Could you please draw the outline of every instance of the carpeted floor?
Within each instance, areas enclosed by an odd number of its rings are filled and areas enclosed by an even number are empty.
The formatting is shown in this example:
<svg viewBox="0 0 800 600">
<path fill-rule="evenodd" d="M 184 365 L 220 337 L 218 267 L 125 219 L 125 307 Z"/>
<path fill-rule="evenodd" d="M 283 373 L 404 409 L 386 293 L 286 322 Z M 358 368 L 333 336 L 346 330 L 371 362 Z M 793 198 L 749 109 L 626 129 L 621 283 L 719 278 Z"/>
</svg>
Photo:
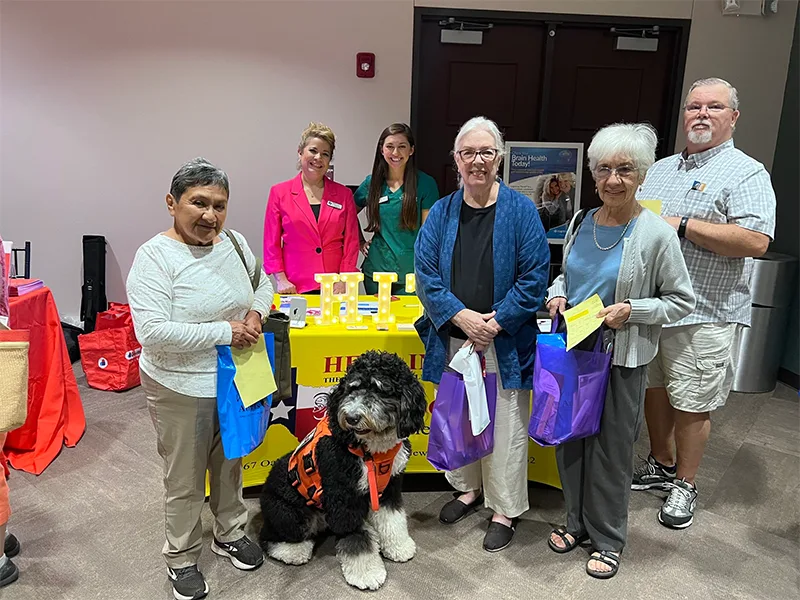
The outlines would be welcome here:
<svg viewBox="0 0 800 600">
<path fill-rule="evenodd" d="M 582 549 L 561 557 L 550 551 L 544 542 L 553 524 L 562 524 L 563 504 L 559 490 L 530 486 L 531 509 L 524 517 L 512 546 L 496 555 L 484 552 L 481 545 L 489 513 L 484 511 L 448 528 L 437 523 L 438 508 L 450 497 L 449 492 L 409 492 L 405 495 L 412 534 L 418 545 L 418 556 L 408 564 L 387 563 L 388 583 L 369 597 L 398 599 L 535 598 L 713 599 L 786 599 L 799 597 L 800 519 L 800 407 L 796 391 L 780 385 L 773 395 L 732 395 L 726 408 L 715 414 L 712 437 L 697 481 L 700 493 L 694 525 L 683 531 L 668 531 L 655 520 L 661 500 L 657 493 L 633 492 L 630 509 L 629 540 L 618 576 L 609 581 L 592 580 L 584 572 L 587 553 Z M 171 599 L 160 551 L 163 541 L 161 467 L 155 446 L 155 436 L 140 388 L 118 395 L 88 389 L 76 364 L 88 422 L 86 435 L 76 448 L 65 450 L 39 478 L 14 471 L 9 482 L 13 512 L 10 528 L 22 541 L 23 553 L 15 559 L 22 573 L 18 582 L 0 591 L 1 600 Z M 365 598 L 367 594 L 347 587 L 339 570 L 331 538 L 318 547 L 313 561 L 304 567 L 287 567 L 268 560 L 260 570 L 246 575 L 206 549 L 199 564 L 211 587 L 209 598 L 233 600 Z M 249 500 L 252 530 L 259 526 L 257 500 Z M 206 542 L 210 544 L 210 512 L 204 511 Z M 641 454 L 647 453 L 646 431 L 638 445 Z"/>
</svg>

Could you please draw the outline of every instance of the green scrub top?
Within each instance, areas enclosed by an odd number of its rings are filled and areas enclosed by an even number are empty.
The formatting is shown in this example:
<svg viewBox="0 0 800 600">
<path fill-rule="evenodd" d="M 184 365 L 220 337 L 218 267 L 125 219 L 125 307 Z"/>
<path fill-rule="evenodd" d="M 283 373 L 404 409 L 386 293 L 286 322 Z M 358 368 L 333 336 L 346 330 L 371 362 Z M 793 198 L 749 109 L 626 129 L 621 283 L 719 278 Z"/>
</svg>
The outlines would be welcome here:
<svg viewBox="0 0 800 600">
<path fill-rule="evenodd" d="M 382 188 L 379 207 L 381 223 L 381 231 L 373 236 L 367 257 L 362 266 L 362 271 L 368 278 L 375 272 L 396 272 L 398 276 L 398 283 L 404 285 L 406 274 L 414 272 L 414 246 L 419 229 L 409 231 L 399 227 L 402 207 L 403 185 L 392 193 L 384 181 Z M 418 171 L 417 192 L 417 224 L 421 225 L 421 211 L 430 209 L 439 197 L 438 187 L 434 179 L 421 171 Z M 369 174 L 361 184 L 354 195 L 355 204 L 360 210 L 366 206 L 371 178 Z"/>
</svg>

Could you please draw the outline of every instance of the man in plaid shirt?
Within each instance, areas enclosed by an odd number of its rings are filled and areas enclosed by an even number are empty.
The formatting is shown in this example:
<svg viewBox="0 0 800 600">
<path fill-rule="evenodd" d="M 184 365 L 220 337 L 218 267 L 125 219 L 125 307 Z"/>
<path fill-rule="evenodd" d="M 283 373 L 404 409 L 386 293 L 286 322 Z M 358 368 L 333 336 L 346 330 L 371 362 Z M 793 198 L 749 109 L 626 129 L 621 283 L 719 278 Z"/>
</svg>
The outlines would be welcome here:
<svg viewBox="0 0 800 600">
<path fill-rule="evenodd" d="M 776 201 L 770 178 L 763 165 L 734 147 L 732 136 L 739 115 L 737 90 L 725 80 L 713 78 L 696 81 L 690 88 L 683 111 L 687 147 L 682 153 L 658 161 L 648 172 L 637 199 L 661 201 L 662 215 L 677 231 L 697 299 L 696 311 L 679 322 L 663 327 L 658 354 L 649 367 L 645 411 L 651 446 L 650 456 L 635 469 L 632 490 L 661 489 L 670 493 L 657 517 L 665 527 L 684 528 L 692 524 L 698 491 L 694 482 L 711 428 L 710 412 L 724 405 L 732 384 L 741 328 L 750 325 L 750 282 L 754 258 L 765 254 L 774 233 Z"/>
</svg>

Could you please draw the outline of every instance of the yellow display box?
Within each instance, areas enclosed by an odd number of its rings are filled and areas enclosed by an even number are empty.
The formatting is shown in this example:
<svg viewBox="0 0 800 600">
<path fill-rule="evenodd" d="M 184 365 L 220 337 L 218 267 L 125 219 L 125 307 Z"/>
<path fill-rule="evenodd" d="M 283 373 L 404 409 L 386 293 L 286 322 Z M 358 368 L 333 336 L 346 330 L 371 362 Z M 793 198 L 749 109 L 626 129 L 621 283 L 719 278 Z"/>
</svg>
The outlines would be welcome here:
<svg viewBox="0 0 800 600">
<path fill-rule="evenodd" d="M 395 322 L 386 326 L 389 330 L 380 330 L 367 315 L 359 325 L 316 325 L 313 318 L 308 318 L 306 328 L 290 330 L 293 382 L 293 397 L 289 400 L 273 402 L 270 425 L 264 442 L 249 455 L 242 459 L 244 488 L 263 484 L 271 467 L 278 458 L 294 450 L 296 446 L 324 415 L 328 392 L 343 376 L 349 364 L 364 352 L 372 349 L 392 352 L 403 358 L 413 371 L 420 377 L 424 358 L 424 347 L 412 325 L 422 312 L 419 300 L 413 296 L 402 296 L 390 303 Z M 554 450 L 530 442 L 528 474 L 529 480 L 560 488 Z M 421 433 L 411 436 L 412 453 L 406 469 L 407 473 L 436 473 L 426 458 L 430 418 L 430 407 L 435 397 L 433 384 L 423 382 L 429 405 L 425 420 L 426 425 Z M 319 307 L 319 296 L 306 296 L 309 308 Z M 359 302 L 376 302 L 375 296 L 361 296 Z"/>
</svg>

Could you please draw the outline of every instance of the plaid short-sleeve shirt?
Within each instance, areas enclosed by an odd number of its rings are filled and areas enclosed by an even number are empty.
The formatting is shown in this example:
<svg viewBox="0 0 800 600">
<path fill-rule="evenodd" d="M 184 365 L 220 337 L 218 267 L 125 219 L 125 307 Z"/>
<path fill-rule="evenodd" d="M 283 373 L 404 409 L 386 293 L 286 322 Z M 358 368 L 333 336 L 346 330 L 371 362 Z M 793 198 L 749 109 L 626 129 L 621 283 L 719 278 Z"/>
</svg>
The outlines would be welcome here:
<svg viewBox="0 0 800 600">
<path fill-rule="evenodd" d="M 694 155 L 677 154 L 656 162 L 647 173 L 644 182 L 637 195 L 638 200 L 661 200 L 663 217 L 687 217 L 710 223 L 733 224 L 774 237 L 776 201 L 769 175 L 762 164 L 735 148 L 732 139 L 718 146 Z M 753 258 L 733 258 L 722 256 L 683 239 L 681 245 L 698 303 L 694 312 L 671 326 L 679 326 L 702 323 L 729 323 L 750 324 L 751 301 L 750 284 L 753 267 Z"/>
</svg>

